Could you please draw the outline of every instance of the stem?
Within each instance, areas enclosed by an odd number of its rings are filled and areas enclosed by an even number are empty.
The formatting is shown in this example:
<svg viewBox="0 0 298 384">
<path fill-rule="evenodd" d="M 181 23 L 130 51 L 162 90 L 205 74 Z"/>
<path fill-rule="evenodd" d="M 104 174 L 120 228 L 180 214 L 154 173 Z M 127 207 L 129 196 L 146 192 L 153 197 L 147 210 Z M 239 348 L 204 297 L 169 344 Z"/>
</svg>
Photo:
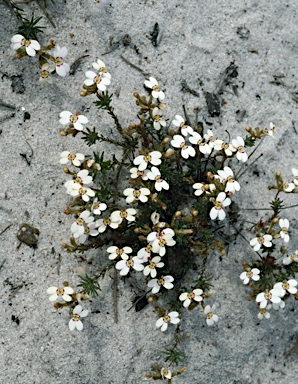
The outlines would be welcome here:
<svg viewBox="0 0 298 384">
<path fill-rule="evenodd" d="M 121 125 L 118 119 L 118 118 L 113 111 L 113 108 L 109 105 L 107 108 L 108 113 L 110 114 L 114 121 L 117 129 L 119 133 L 123 136 L 124 136 L 123 134 L 123 130 Z"/>
</svg>

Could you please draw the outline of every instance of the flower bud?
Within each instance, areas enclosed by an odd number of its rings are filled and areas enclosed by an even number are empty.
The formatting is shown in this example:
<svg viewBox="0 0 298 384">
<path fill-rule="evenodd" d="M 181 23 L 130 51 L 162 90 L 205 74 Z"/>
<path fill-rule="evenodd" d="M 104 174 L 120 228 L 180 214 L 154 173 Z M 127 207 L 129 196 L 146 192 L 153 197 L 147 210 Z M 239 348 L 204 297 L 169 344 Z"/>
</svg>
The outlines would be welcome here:
<svg viewBox="0 0 298 384">
<path fill-rule="evenodd" d="M 154 226 L 155 225 L 159 222 L 160 217 L 160 213 L 159 215 L 156 211 L 152 213 L 150 217 L 151 220 Z"/>
<path fill-rule="evenodd" d="M 100 164 L 96 163 L 94 163 L 93 168 L 93 169 L 98 170 L 102 169 L 101 168 Z"/>
<path fill-rule="evenodd" d="M 64 137 L 68 135 L 67 134 L 65 131 L 60 131 L 60 135 Z"/>
<path fill-rule="evenodd" d="M 168 158 L 172 156 L 174 152 L 175 151 L 171 148 L 167 149 L 167 150 L 164 154 L 163 156 L 166 158 Z"/>
</svg>

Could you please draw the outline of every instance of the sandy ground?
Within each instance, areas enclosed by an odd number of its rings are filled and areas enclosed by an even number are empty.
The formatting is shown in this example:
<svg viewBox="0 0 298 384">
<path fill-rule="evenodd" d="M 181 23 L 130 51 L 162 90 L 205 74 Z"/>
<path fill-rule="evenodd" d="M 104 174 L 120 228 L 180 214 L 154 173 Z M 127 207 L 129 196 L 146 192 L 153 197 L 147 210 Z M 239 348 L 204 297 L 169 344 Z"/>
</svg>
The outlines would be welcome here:
<svg viewBox="0 0 298 384">
<path fill-rule="evenodd" d="M 243 208 L 266 206 L 273 196 L 265 188 L 272 181 L 276 170 L 281 170 L 287 180 L 291 178 L 291 167 L 298 167 L 297 159 L 298 125 L 297 102 L 292 98 L 297 89 L 297 1 L 236 0 L 184 1 L 119 0 L 109 2 L 99 10 L 92 1 L 56 1 L 54 5 L 49 2 L 48 11 L 58 28 L 53 28 L 48 19 L 42 18 L 47 29 L 40 39 L 45 45 L 51 38 L 69 49 L 68 59 L 70 64 L 80 57 L 87 54 L 74 74 L 65 78 L 55 77 L 52 85 L 39 87 L 37 61 L 28 57 L 14 62 L 9 40 L 17 29 L 17 19 L 0 3 L 0 62 L 1 80 L 0 101 L 13 105 L 13 109 L 0 105 L 0 177 L 0 261 L 1 311 L 0 383 L 11 384 L 132 384 L 148 382 L 145 375 L 154 361 L 163 362 L 159 352 L 172 341 L 171 329 L 164 335 L 155 328 L 156 315 L 151 307 L 137 313 L 128 310 L 135 293 L 120 281 L 119 286 L 119 322 L 113 320 L 112 277 L 108 275 L 102 283 L 100 296 L 87 306 L 91 313 L 84 321 L 84 332 L 70 332 L 68 328 L 69 314 L 62 310 L 56 311 L 49 302 L 46 288 L 67 281 L 74 287 L 79 281 L 75 271 L 82 265 L 91 273 L 99 267 L 98 252 L 88 252 L 88 259 L 94 262 L 86 266 L 76 254 L 67 254 L 61 247 L 61 243 L 68 240 L 73 219 L 62 213 L 69 200 L 63 185 L 67 179 L 58 160 L 63 150 L 91 153 L 79 138 L 60 138 L 59 113 L 63 110 L 80 111 L 89 117 L 90 128 L 95 126 L 108 135 L 112 121 L 93 106 L 90 99 L 79 96 L 87 70 L 96 59 L 103 58 L 112 76 L 111 91 L 116 93 L 113 104 L 123 125 L 136 120 L 136 110 L 132 93 L 143 90 L 144 75 L 124 61 L 122 56 L 156 78 L 166 91 L 167 115 L 170 119 L 176 114 L 183 114 L 182 105 L 186 106 L 189 116 L 195 119 L 195 108 L 200 108 L 198 120 L 223 137 L 226 129 L 234 136 L 243 134 L 246 125 L 267 127 L 272 120 L 277 128 L 275 138 L 264 142 L 251 162 L 262 152 L 264 157 L 248 169 L 240 181 L 242 188 L 235 201 Z M 285 311 L 272 314 L 271 320 L 258 321 L 256 304 L 246 302 L 247 292 L 240 280 L 241 262 L 254 257 L 253 253 L 242 240 L 238 239 L 237 244 L 231 244 L 228 255 L 220 259 L 215 255 L 210 263 L 220 320 L 216 327 L 207 327 L 202 317 L 191 313 L 185 316 L 181 329 L 185 336 L 181 346 L 188 357 L 182 365 L 187 367 L 186 373 L 174 382 L 186 384 L 242 384 L 297 383 L 297 349 L 288 354 L 297 339 L 297 304 L 288 300 Z M 210 116 L 204 94 L 218 90 L 224 71 L 232 62 L 237 66 L 238 76 L 224 90 L 220 116 Z M 36 249 L 19 243 L 16 234 L 21 223 L 28 223 L 41 231 Z M 298 248 L 296 210 L 286 211 L 286 217 L 291 220 L 292 251 Z M 28 17 L 43 15 L 36 2 L 26 6 Z M 153 45 L 151 35 L 156 22 L 159 26 L 158 45 Z M 182 85 L 184 80 L 199 96 L 192 95 Z M 257 213 L 249 214 L 243 210 L 243 216 L 256 221 Z M 107 154 L 112 154 L 114 149 L 102 145 Z M 286 203 L 295 204 L 292 196 Z"/>
</svg>

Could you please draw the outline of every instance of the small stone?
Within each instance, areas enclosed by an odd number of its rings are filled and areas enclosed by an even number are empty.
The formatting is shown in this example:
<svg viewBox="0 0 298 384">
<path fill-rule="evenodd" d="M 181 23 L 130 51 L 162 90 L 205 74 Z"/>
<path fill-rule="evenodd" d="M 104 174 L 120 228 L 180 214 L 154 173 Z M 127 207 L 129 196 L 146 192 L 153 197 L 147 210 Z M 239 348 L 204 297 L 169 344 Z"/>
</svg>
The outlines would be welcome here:
<svg viewBox="0 0 298 384">
<path fill-rule="evenodd" d="M 40 232 L 38 229 L 33 227 L 28 224 L 24 223 L 19 228 L 17 235 L 18 240 L 30 246 L 33 246 L 37 244 L 38 240 L 38 236 Z"/>
</svg>

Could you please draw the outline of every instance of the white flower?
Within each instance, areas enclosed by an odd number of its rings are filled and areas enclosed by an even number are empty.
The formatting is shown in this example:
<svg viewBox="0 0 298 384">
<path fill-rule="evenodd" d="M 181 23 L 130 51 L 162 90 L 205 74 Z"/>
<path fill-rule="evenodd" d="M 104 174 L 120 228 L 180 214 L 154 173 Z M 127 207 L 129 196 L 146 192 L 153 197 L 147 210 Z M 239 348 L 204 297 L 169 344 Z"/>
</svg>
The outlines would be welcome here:
<svg viewBox="0 0 298 384">
<path fill-rule="evenodd" d="M 141 155 L 136 157 L 133 162 L 136 165 L 138 165 L 138 170 L 141 171 L 145 170 L 147 167 L 148 163 L 152 163 L 151 164 L 156 166 L 161 164 L 161 160 L 160 159 L 162 155 L 159 151 L 153 151 L 146 155 Z"/>
<path fill-rule="evenodd" d="M 75 184 L 71 187 L 73 188 L 70 194 L 75 197 L 78 196 L 79 196 L 86 202 L 90 201 L 90 197 L 94 197 L 95 195 L 95 193 L 91 188 L 87 187 L 81 186 L 79 184 Z"/>
<path fill-rule="evenodd" d="M 211 152 L 211 147 L 205 142 L 202 141 L 204 140 L 199 133 L 193 131 L 192 136 L 189 137 L 189 141 L 193 144 L 195 144 L 199 146 L 199 151 L 204 154 L 210 154 Z"/>
<path fill-rule="evenodd" d="M 267 311 L 273 306 L 270 304 L 265 307 L 267 308 L 260 308 L 260 310 L 258 314 L 258 317 L 261 321 L 264 318 L 269 319 L 270 317 L 270 313 Z"/>
<path fill-rule="evenodd" d="M 92 176 L 89 176 L 88 173 L 89 173 L 87 169 L 86 171 L 85 169 L 78 172 L 75 179 L 71 180 L 69 180 L 63 185 L 65 186 L 67 190 L 67 194 L 70 194 L 75 190 L 83 186 L 90 186 L 93 184 L 93 180 Z"/>
<path fill-rule="evenodd" d="M 175 118 L 176 119 L 172 122 L 174 126 L 180 127 L 182 135 L 185 136 L 191 135 L 194 133 L 193 128 L 187 125 L 186 126 L 186 121 L 180 115 L 176 115 Z"/>
<path fill-rule="evenodd" d="M 193 184 L 193 188 L 197 190 L 193 193 L 197 196 L 198 196 L 202 195 L 205 191 L 207 194 L 215 190 L 216 188 L 214 184 L 197 183 Z"/>
<path fill-rule="evenodd" d="M 163 117 L 161 113 L 161 112 L 158 107 L 154 107 L 153 111 L 152 111 L 153 125 L 155 130 L 160 130 L 161 128 L 166 126 L 166 121 L 161 117 Z"/>
<path fill-rule="evenodd" d="M 286 243 L 289 242 L 288 227 L 289 229 L 289 221 L 286 219 L 280 219 L 279 222 L 280 228 L 281 226 L 280 236 Z"/>
<path fill-rule="evenodd" d="M 233 179 L 233 173 L 232 169 L 228 167 L 224 167 L 224 170 L 218 170 L 217 172 L 219 176 L 221 183 L 226 183 L 225 193 L 226 192 L 230 192 L 235 193 L 235 192 L 240 190 L 240 185 L 237 181 Z M 217 175 L 214 176 L 217 177 Z"/>
<path fill-rule="evenodd" d="M 82 331 L 83 327 L 83 324 L 80 319 L 87 316 L 89 312 L 88 310 L 83 310 L 82 306 L 81 305 L 77 305 L 74 309 L 73 312 L 73 316 L 71 320 L 69 322 L 69 328 L 72 332 L 75 329 Z"/>
<path fill-rule="evenodd" d="M 260 278 L 259 273 L 260 275 L 260 270 L 256 268 L 250 269 L 252 270 L 242 272 L 240 276 L 240 279 L 243 280 L 243 284 L 248 284 L 250 279 L 255 280 L 253 281 L 258 281 Z"/>
<path fill-rule="evenodd" d="M 211 210 L 210 213 L 210 217 L 213 221 L 214 220 L 217 218 L 220 220 L 224 220 L 226 216 L 226 214 L 224 210 L 223 211 L 223 207 L 229 206 L 231 204 L 231 200 L 230 198 L 226 198 L 226 193 L 224 192 L 220 192 L 217 197 L 215 203 L 214 201 L 214 206 Z"/>
<path fill-rule="evenodd" d="M 284 265 L 288 265 L 292 263 L 293 262 L 297 262 L 298 264 L 298 250 L 296 250 L 294 254 L 292 254 L 289 256 L 283 259 L 283 263 Z"/>
<path fill-rule="evenodd" d="M 207 132 L 207 134 L 204 134 L 204 137 L 209 146 L 212 148 L 214 147 L 214 140 L 215 142 L 214 136 L 212 130 L 208 129 Z"/>
<path fill-rule="evenodd" d="M 91 210 L 94 214 L 99 215 L 101 215 L 101 212 L 107 209 L 107 205 L 104 203 L 100 203 L 97 198 L 95 198 L 92 205 Z"/>
<path fill-rule="evenodd" d="M 57 45 L 54 49 L 53 54 L 54 59 L 56 67 L 56 73 L 60 76 L 64 77 L 65 76 L 69 73 L 70 69 L 70 68 L 69 64 L 65 63 L 63 60 L 66 56 L 68 51 L 66 47 L 59 48 L 61 47 Z"/>
<path fill-rule="evenodd" d="M 87 124 L 88 122 L 88 118 L 82 115 L 73 115 L 71 112 L 67 111 L 62 111 L 60 114 L 60 118 L 59 122 L 63 125 L 69 124 L 73 124 L 74 128 L 79 131 L 82 131 L 83 129 L 83 125 L 81 124 Z"/>
<path fill-rule="evenodd" d="M 82 161 L 84 161 L 85 157 L 82 153 L 72 154 L 68 151 L 63 151 L 60 155 L 61 158 L 60 161 L 61 164 L 65 164 L 69 162 L 69 161 L 73 163 L 72 164 L 78 167 L 80 166 Z"/>
<path fill-rule="evenodd" d="M 72 297 L 70 295 L 74 293 L 74 290 L 70 287 L 66 287 L 60 288 L 52 286 L 47 289 L 47 293 L 51 295 L 49 298 L 50 301 L 55 301 L 58 297 L 62 297 L 63 300 L 67 302 L 68 302 L 72 301 Z"/>
<path fill-rule="evenodd" d="M 147 239 L 152 245 L 152 249 L 154 253 L 158 253 L 160 256 L 164 256 L 166 252 L 166 246 L 174 246 L 177 242 L 171 238 L 175 235 L 175 234 L 173 230 L 171 228 L 167 228 L 159 232 L 152 232 L 148 234 Z"/>
<path fill-rule="evenodd" d="M 171 145 L 176 148 L 181 148 L 181 156 L 186 159 L 190 158 L 189 157 L 189 156 L 194 157 L 196 153 L 194 148 L 185 144 L 185 140 L 182 136 L 178 135 L 174 135 L 173 138 L 173 140 L 171 140 Z"/>
<path fill-rule="evenodd" d="M 268 135 L 272 137 L 274 136 L 275 130 L 276 129 L 275 125 L 271 122 L 270 123 L 269 131 L 267 128 L 265 131 L 267 134 Z"/>
<path fill-rule="evenodd" d="M 172 378 L 172 374 L 170 369 L 166 368 L 162 368 L 161 371 L 161 375 L 163 379 L 165 378 L 170 379 Z"/>
<path fill-rule="evenodd" d="M 291 182 L 286 182 L 288 183 L 284 183 L 283 187 L 283 191 L 286 192 L 292 192 L 295 188 L 295 184 Z"/>
<path fill-rule="evenodd" d="M 103 233 L 107 228 L 107 226 L 112 227 L 110 228 L 117 229 L 119 226 L 120 225 L 116 222 L 111 222 L 113 221 L 109 218 L 105 218 L 103 219 L 98 219 L 95 223 L 96 227 L 98 227 L 98 231 L 99 233 Z"/>
<path fill-rule="evenodd" d="M 93 180 L 92 176 L 89 175 L 89 171 L 84 169 L 77 173 L 76 178 L 74 181 L 76 184 L 83 186 L 91 186 L 93 182 Z"/>
<path fill-rule="evenodd" d="M 232 140 L 232 145 L 237 149 L 237 153 L 236 156 L 239 161 L 245 162 L 248 160 L 248 156 L 244 151 L 244 149 L 243 149 L 245 145 L 244 141 L 242 137 L 238 136 L 237 138 Z"/>
<path fill-rule="evenodd" d="M 180 294 L 179 299 L 179 300 L 183 301 L 183 306 L 187 308 L 191 303 L 192 300 L 199 302 L 203 300 L 202 296 L 203 292 L 201 289 L 194 289 L 193 291 L 189 293 L 187 292 Z"/>
<path fill-rule="evenodd" d="M 214 314 L 213 312 L 216 307 L 215 304 L 211 307 L 209 306 L 211 305 L 207 305 L 204 310 L 204 314 L 206 314 L 206 321 L 208 326 L 212 326 L 212 325 L 219 320 L 218 315 Z"/>
<path fill-rule="evenodd" d="M 163 264 L 165 263 L 161 262 L 160 263 L 161 257 L 157 256 L 153 258 L 150 261 L 149 265 L 148 265 L 145 267 L 143 272 L 145 276 L 148 276 L 150 273 L 150 277 L 155 278 L 157 274 L 156 268 L 161 268 L 165 265 Z"/>
<path fill-rule="evenodd" d="M 145 181 L 148 180 L 147 173 L 150 171 L 146 169 L 144 171 L 140 171 L 138 168 L 134 167 L 130 169 L 130 173 L 131 173 L 130 177 L 133 179 L 135 179 L 139 177 L 141 177 L 141 179 Z"/>
<path fill-rule="evenodd" d="M 85 225 L 86 225 L 94 221 L 94 217 L 92 215 L 91 217 L 91 212 L 87 210 L 84 210 L 79 216 L 79 217 L 76 222 L 71 225 L 71 228 L 70 228 L 74 238 L 78 238 L 82 235 L 84 234 L 85 229 Z"/>
<path fill-rule="evenodd" d="M 224 150 L 225 154 L 228 156 L 232 156 L 233 153 L 231 152 L 235 152 L 237 149 L 231 144 L 223 142 L 225 141 L 219 140 L 215 140 L 214 143 L 214 149 L 218 150 Z"/>
<path fill-rule="evenodd" d="M 139 200 L 144 203 L 148 201 L 148 197 L 146 196 L 150 195 L 150 190 L 147 188 L 141 188 L 138 190 L 136 190 L 132 188 L 128 188 L 123 191 L 124 196 L 128 196 L 126 198 L 126 202 L 129 203 L 130 203 L 136 200 Z"/>
<path fill-rule="evenodd" d="M 163 287 L 167 289 L 171 289 L 175 286 L 171 283 L 175 280 L 174 279 L 172 276 L 168 275 L 157 279 L 153 279 L 149 281 L 147 285 L 148 285 L 149 288 L 152 288 L 152 293 L 154 294 L 158 293 L 162 285 Z"/>
<path fill-rule="evenodd" d="M 118 248 L 117 246 L 110 246 L 107 250 L 108 253 L 110 253 L 109 258 L 110 260 L 114 260 L 116 258 L 120 256 L 123 260 L 128 260 L 129 258 L 128 253 L 130 253 L 133 251 L 131 247 L 126 246 L 122 248 Z"/>
<path fill-rule="evenodd" d="M 160 100 L 161 102 L 165 97 L 165 95 L 163 91 L 162 91 L 158 88 L 158 84 L 157 80 L 153 77 L 149 77 L 149 80 L 145 80 L 145 82 L 144 83 L 147 88 L 152 89 L 152 96 L 155 98 Z"/>
<path fill-rule="evenodd" d="M 156 322 L 156 327 L 161 329 L 162 332 L 166 331 L 167 328 L 169 323 L 176 324 L 178 324 L 180 321 L 179 317 L 179 313 L 175 311 L 169 313 L 163 317 L 159 318 Z"/>
<path fill-rule="evenodd" d="M 51 73 L 55 70 L 55 66 L 51 64 L 47 63 L 44 63 L 41 68 L 41 75 L 39 79 L 39 82 L 42 84 L 47 83 L 51 84 L 52 83 L 52 79 L 53 78 L 49 77 L 50 72 Z"/>
<path fill-rule="evenodd" d="M 132 208 L 129 208 L 125 210 L 118 210 L 111 213 L 110 217 L 112 221 L 112 222 L 116 222 L 120 225 L 122 223 L 123 219 L 125 219 L 130 222 L 135 221 L 135 216 L 137 213 L 137 211 L 136 210 Z"/>
<path fill-rule="evenodd" d="M 132 268 L 137 271 L 141 271 L 144 269 L 144 265 L 142 264 L 142 260 L 141 260 L 136 256 L 132 258 L 131 258 L 128 260 L 121 260 L 116 263 L 116 269 L 120 270 L 120 275 L 123 276 L 127 275 L 129 272 L 131 268 Z"/>
<path fill-rule="evenodd" d="M 93 222 L 89 223 L 84 227 L 84 233 L 78 237 L 78 242 L 82 244 L 88 239 L 89 235 L 92 236 L 96 236 L 99 234 L 98 230 L 95 229 L 95 223 Z"/>
<path fill-rule="evenodd" d="M 97 62 L 93 62 L 92 64 L 93 68 L 97 69 L 99 72 L 100 76 L 107 77 L 105 78 L 111 79 L 111 74 L 107 72 L 105 68 L 105 64 L 102 60 L 98 59 Z"/>
<path fill-rule="evenodd" d="M 17 34 L 11 38 L 11 49 L 16 50 L 17 50 L 22 47 L 25 47 L 27 55 L 32 56 L 32 57 L 36 55 L 36 51 L 40 50 L 40 44 L 35 40 L 26 40 L 23 35 Z"/>
<path fill-rule="evenodd" d="M 148 244 L 147 247 L 142 248 L 138 251 L 137 256 L 139 258 L 144 262 L 150 261 L 151 259 L 152 244 Z"/>
<path fill-rule="evenodd" d="M 296 287 L 298 283 L 297 282 L 295 279 L 290 279 L 290 280 L 283 282 L 279 282 L 274 285 L 274 289 L 276 289 L 280 291 L 280 296 L 282 297 L 286 294 L 286 290 L 287 291 L 292 294 L 296 294 L 297 293 L 297 289 Z"/>
<path fill-rule="evenodd" d="M 153 166 L 149 172 L 147 173 L 147 177 L 151 180 L 155 180 L 155 188 L 157 191 L 161 191 L 163 189 L 167 190 L 169 189 L 169 185 L 165 180 L 161 179 L 161 174 L 158 168 L 154 166 Z"/>
<path fill-rule="evenodd" d="M 88 86 L 93 86 L 91 85 L 96 84 L 98 89 L 99 90 L 103 92 L 106 90 L 106 86 L 110 84 L 110 79 L 107 77 L 106 77 L 99 75 L 92 71 L 88 71 L 84 74 L 87 78 L 86 80 L 85 78 L 84 84 Z"/>
<path fill-rule="evenodd" d="M 278 303 L 281 301 L 280 294 L 280 290 L 278 289 L 272 289 L 268 292 L 269 291 L 259 293 L 256 297 L 256 300 L 259 304 L 260 302 L 260 308 L 265 308 L 267 305 L 267 301 L 269 300 L 273 303 Z"/>
<path fill-rule="evenodd" d="M 158 239 L 167 238 L 167 236 L 172 237 L 176 234 L 175 233 L 172 228 L 166 228 L 158 232 L 152 232 L 147 236 L 147 240 L 152 243 Z"/>
<path fill-rule="evenodd" d="M 294 180 L 293 181 L 295 185 L 298 185 L 298 169 L 294 168 L 292 168 L 292 172 L 294 176 Z"/>
<path fill-rule="evenodd" d="M 258 251 L 261 247 L 261 245 L 265 246 L 266 247 L 271 247 L 272 245 L 272 241 L 271 243 L 272 237 L 273 236 L 266 234 L 265 235 L 254 238 L 250 241 L 250 245 L 253 247 L 254 251 Z"/>
</svg>

